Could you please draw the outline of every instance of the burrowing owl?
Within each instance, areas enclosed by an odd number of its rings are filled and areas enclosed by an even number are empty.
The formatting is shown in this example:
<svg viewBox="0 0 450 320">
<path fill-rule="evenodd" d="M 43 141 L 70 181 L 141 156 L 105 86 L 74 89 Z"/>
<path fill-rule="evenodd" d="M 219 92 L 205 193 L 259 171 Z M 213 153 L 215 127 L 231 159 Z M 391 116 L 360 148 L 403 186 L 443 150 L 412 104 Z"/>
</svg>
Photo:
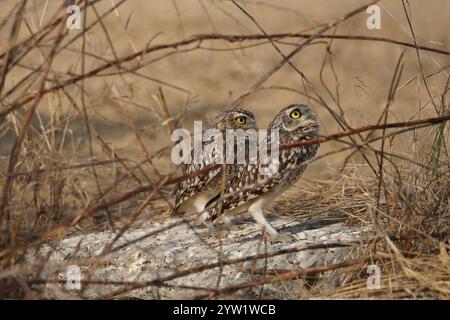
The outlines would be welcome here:
<svg viewBox="0 0 450 320">
<path fill-rule="evenodd" d="M 280 237 L 276 230 L 264 217 L 263 210 L 271 204 L 274 198 L 283 192 L 291 185 L 295 183 L 302 174 L 307 165 L 307 161 L 314 157 L 319 146 L 318 144 L 312 144 L 281 150 L 278 156 L 268 163 L 261 163 L 259 159 L 257 164 L 246 164 L 241 166 L 236 174 L 228 178 L 222 201 L 219 194 L 207 204 L 203 215 L 207 215 L 207 220 L 211 223 L 215 221 L 219 214 L 220 207 L 222 203 L 222 212 L 228 214 L 248 211 L 259 224 L 267 230 L 271 238 L 283 239 L 287 236 Z M 279 144 L 283 144 L 312 139 L 319 134 L 319 125 L 316 115 L 310 107 L 300 104 L 293 104 L 284 108 L 277 114 L 268 127 L 268 138 L 272 130 L 279 130 Z M 271 166 L 276 162 L 277 170 L 261 173 L 261 168 Z"/>
<path fill-rule="evenodd" d="M 193 209 L 199 213 L 203 212 L 206 203 L 220 192 L 221 181 L 222 177 L 222 169 L 218 168 L 210 171 L 203 175 L 192 177 L 181 181 L 176 184 L 173 193 L 175 196 L 175 203 L 173 213 L 182 213 Z M 241 129 L 245 130 L 252 129 L 256 129 L 256 121 L 253 113 L 249 111 L 239 108 L 228 109 L 218 114 L 215 119 L 214 128 L 219 130 L 223 134 L 224 151 L 226 150 L 225 139 L 227 129 Z M 214 163 L 215 159 L 206 157 L 200 163 L 182 164 L 182 174 L 187 175 L 200 170 L 209 165 Z M 235 174 L 238 167 L 236 164 L 226 164 L 226 177 L 230 176 Z M 210 144 L 214 143 L 213 139 L 210 141 L 202 142 L 202 147 L 203 151 Z M 194 157 L 194 152 L 192 152 L 192 160 Z"/>
</svg>

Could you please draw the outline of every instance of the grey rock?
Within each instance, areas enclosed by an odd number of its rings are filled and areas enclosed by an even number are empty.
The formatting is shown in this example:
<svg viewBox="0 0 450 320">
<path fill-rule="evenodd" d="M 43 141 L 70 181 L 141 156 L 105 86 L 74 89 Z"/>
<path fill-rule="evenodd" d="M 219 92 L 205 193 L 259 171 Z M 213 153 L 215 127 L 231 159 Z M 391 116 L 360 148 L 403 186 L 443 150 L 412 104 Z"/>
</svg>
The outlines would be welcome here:
<svg viewBox="0 0 450 320">
<path fill-rule="evenodd" d="M 292 242 L 273 243 L 261 241 L 261 232 L 255 223 L 249 222 L 233 226 L 221 231 L 223 236 L 220 240 L 209 235 L 205 227 L 199 226 L 193 228 L 182 222 L 176 226 L 148 237 L 146 235 L 179 221 L 175 218 L 171 218 L 162 223 L 147 223 L 143 226 L 131 228 L 112 246 L 114 252 L 98 257 L 115 236 L 112 232 L 105 232 L 77 235 L 63 239 L 55 246 L 44 246 L 34 253 L 28 255 L 29 265 L 35 264 L 53 249 L 43 273 L 43 277 L 64 279 L 67 268 L 71 265 L 79 266 L 84 280 L 134 282 L 143 282 L 175 274 L 181 270 L 191 270 L 202 265 L 217 262 L 220 256 L 226 259 L 244 258 L 256 254 L 307 245 L 357 241 L 362 237 L 364 232 L 341 223 L 322 225 L 320 221 L 304 223 L 278 219 L 272 223 L 277 227 L 284 226 L 281 232 L 293 235 L 296 240 Z M 177 278 L 168 282 L 173 287 L 162 287 L 148 286 L 122 294 L 118 297 L 130 297 L 147 299 L 162 298 L 189 298 L 206 291 L 179 287 L 218 288 L 232 285 L 251 280 L 251 273 L 257 270 L 281 271 L 307 269 L 322 265 L 342 262 L 352 253 L 350 248 L 335 247 L 323 249 L 309 250 L 274 256 L 267 259 L 262 259 L 224 266 L 220 276 L 220 268 L 215 268 Z M 86 298 L 99 298 L 117 290 L 121 286 L 105 285 L 88 285 L 80 292 L 67 291 L 64 285 L 60 283 L 46 285 L 47 296 L 58 298 L 76 297 L 77 293 Z M 264 295 L 280 298 L 291 298 L 306 290 L 307 281 L 303 279 L 286 282 L 264 285 Z M 340 277 L 338 273 L 329 271 L 317 277 L 329 277 L 328 287 L 339 286 Z M 259 287 L 244 292 L 248 294 L 259 294 Z M 263 276 L 257 273 L 253 279 Z"/>
</svg>

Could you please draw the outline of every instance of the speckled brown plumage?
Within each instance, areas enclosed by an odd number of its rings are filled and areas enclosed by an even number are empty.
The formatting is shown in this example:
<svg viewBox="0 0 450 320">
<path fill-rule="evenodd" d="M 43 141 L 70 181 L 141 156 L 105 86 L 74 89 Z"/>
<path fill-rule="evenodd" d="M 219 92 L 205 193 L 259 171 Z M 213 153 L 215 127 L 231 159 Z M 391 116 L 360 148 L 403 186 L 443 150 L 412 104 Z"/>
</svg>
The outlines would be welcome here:
<svg viewBox="0 0 450 320">
<path fill-rule="evenodd" d="M 210 171 L 206 174 L 189 178 L 181 181 L 176 184 L 173 191 L 175 202 L 173 213 L 182 213 L 194 207 L 197 211 L 201 212 L 205 204 L 219 192 L 222 178 L 222 169 L 218 168 Z M 215 119 L 214 127 L 222 132 L 224 138 L 223 142 L 225 151 L 225 133 L 226 129 L 256 129 L 256 123 L 255 118 L 252 112 L 239 108 L 225 110 L 218 114 Z M 216 163 L 216 157 L 207 157 L 200 162 L 202 163 L 182 164 L 181 166 L 183 175 L 188 175 L 200 170 L 211 164 Z M 226 164 L 226 176 L 234 175 L 239 165 L 233 164 Z M 202 149 L 206 148 L 214 144 L 214 140 L 203 142 Z M 235 120 L 239 117 L 245 117 L 246 120 L 244 124 L 240 124 Z M 192 151 L 192 159 L 195 157 Z"/>
</svg>

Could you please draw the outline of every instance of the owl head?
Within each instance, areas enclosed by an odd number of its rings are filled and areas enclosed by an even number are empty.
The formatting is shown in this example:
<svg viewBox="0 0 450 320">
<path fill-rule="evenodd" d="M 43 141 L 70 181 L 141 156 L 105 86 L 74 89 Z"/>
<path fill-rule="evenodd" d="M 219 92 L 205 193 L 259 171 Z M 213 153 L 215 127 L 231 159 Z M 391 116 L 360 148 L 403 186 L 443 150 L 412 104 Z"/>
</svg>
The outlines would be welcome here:
<svg viewBox="0 0 450 320">
<path fill-rule="evenodd" d="M 239 108 L 235 108 L 233 109 L 228 109 L 221 112 L 216 116 L 215 121 L 215 128 L 220 130 L 231 129 L 256 129 L 256 122 L 254 114 L 250 111 Z"/>
<path fill-rule="evenodd" d="M 279 129 L 281 133 L 286 133 L 299 134 L 311 136 L 318 135 L 319 133 L 319 125 L 317 117 L 313 110 L 309 107 L 305 105 L 301 104 L 292 104 L 282 109 L 281 109 L 269 125 L 269 129 Z"/>
</svg>

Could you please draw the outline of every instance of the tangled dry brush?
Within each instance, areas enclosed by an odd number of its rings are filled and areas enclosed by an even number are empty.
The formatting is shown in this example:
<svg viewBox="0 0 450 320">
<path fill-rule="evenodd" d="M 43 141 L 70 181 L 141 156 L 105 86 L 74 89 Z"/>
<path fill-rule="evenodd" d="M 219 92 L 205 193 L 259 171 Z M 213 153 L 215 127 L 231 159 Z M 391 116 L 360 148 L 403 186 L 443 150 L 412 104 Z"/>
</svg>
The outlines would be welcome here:
<svg viewBox="0 0 450 320">
<path fill-rule="evenodd" d="M 45 246 L 55 247 L 66 237 L 113 230 L 118 236 L 97 255 L 99 260 L 113 250 L 117 241 L 145 220 L 165 221 L 171 208 L 170 187 L 182 177 L 170 161 L 170 131 L 225 106 L 242 105 L 259 106 L 270 100 L 275 107 L 263 113 L 271 115 L 288 99 L 307 101 L 317 110 L 325 128 L 324 135 L 318 138 L 322 149 L 310 168 L 327 173 L 321 176 L 307 175 L 295 190 L 276 201 L 273 209 L 300 221 L 309 219 L 338 220 L 366 231 L 359 241 L 332 244 L 351 247 L 351 254 L 338 263 L 297 270 L 266 270 L 249 281 L 226 288 L 198 288 L 195 297 L 248 297 L 248 288 L 295 279 L 315 279 L 305 291 L 290 293 L 289 298 L 325 297 L 330 298 L 450 298 L 450 235 L 449 84 L 449 38 L 424 39 L 417 36 L 427 25 L 414 21 L 420 14 L 422 2 L 401 0 L 386 5 L 383 1 L 367 1 L 366 5 L 329 10 L 330 18 L 315 22 L 300 15 L 297 1 L 278 6 L 262 1 L 190 1 L 187 8 L 180 1 L 154 2 L 155 16 L 139 20 L 139 24 L 152 23 L 151 33 L 133 30 L 135 2 L 125 0 L 79 0 L 59 2 L 21 0 L 2 2 L 0 65 L 0 184 L 0 296 L 6 298 L 48 298 L 47 283 L 64 281 L 57 277 L 42 277 L 52 250 L 29 265 L 25 257 Z M 364 122 L 352 117 L 351 98 L 344 92 L 353 90 L 343 82 L 366 75 L 365 69 L 347 79 L 345 73 L 345 57 L 339 53 L 350 46 L 366 48 L 388 48 L 379 72 L 383 74 L 376 93 L 361 79 L 354 87 L 368 104 Z M 396 33 L 370 34 L 354 27 L 366 19 L 366 7 L 376 3 L 384 8 L 384 17 L 393 12 L 406 35 L 400 39 Z M 154 288 L 168 286 L 173 279 L 236 263 L 219 257 L 209 264 L 143 285 Z M 80 6 L 81 29 L 67 29 L 67 6 L 72 4 Z M 376 264 L 383 272 L 378 289 L 367 288 L 367 267 Z M 116 283 L 109 297 L 119 297 L 136 289 L 133 283 Z M 320 276 L 331 270 L 341 278 L 340 286 L 323 289 L 328 278 Z M 267 252 L 242 259 L 270 259 L 285 252 Z M 286 15 L 306 25 L 275 25 Z M 84 288 L 111 284 L 88 279 L 83 282 Z M 371 63 L 370 53 L 369 57 L 351 63 L 361 66 Z M 439 28 L 448 32 L 448 17 Z M 95 256 L 88 263 L 94 268 L 103 262 L 95 263 Z M 169 26 L 174 28 L 176 36 L 167 35 Z M 131 241 L 121 246 L 137 246 L 140 242 Z M 437 6 L 449 6 L 443 0 Z M 441 39 L 443 43 L 427 41 Z"/>
</svg>

